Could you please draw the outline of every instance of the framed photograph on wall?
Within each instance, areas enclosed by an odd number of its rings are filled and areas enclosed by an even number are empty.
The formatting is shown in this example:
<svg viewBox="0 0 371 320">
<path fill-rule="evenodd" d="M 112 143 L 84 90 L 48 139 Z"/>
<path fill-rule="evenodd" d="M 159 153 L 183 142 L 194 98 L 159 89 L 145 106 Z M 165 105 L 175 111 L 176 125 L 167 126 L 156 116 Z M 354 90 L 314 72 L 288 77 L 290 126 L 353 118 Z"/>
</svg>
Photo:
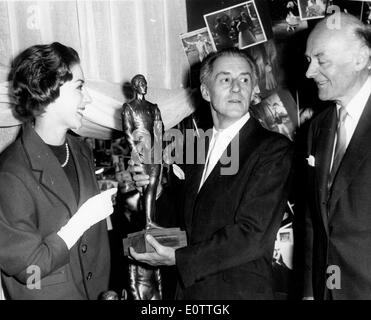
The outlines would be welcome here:
<svg viewBox="0 0 371 320">
<path fill-rule="evenodd" d="M 280 85 L 281 77 L 283 73 L 279 65 L 279 59 L 276 44 L 274 38 L 256 46 L 251 47 L 247 49 L 247 52 L 256 64 L 258 73 L 258 83 L 262 98 L 269 95 L 271 91 L 275 90 Z"/>
<path fill-rule="evenodd" d="M 212 42 L 217 50 L 228 47 L 237 47 L 240 49 L 244 49 L 258 44 L 267 41 L 267 39 L 259 14 L 256 8 L 254 0 L 252 0 L 236 5 L 232 6 L 213 12 L 204 15 L 204 19 Z"/>
<path fill-rule="evenodd" d="M 298 2 L 300 18 L 303 20 L 319 19 L 324 17 L 325 15 L 326 9 L 326 5 L 327 1 L 325 0 L 297 0 Z"/>
<path fill-rule="evenodd" d="M 261 124 L 264 128 L 284 135 L 291 140 L 293 140 L 296 129 L 298 125 L 298 111 L 297 106 L 289 91 L 283 89 L 275 90 L 275 91 L 259 103 L 250 107 L 250 112 Z"/>
<path fill-rule="evenodd" d="M 186 33 L 181 34 L 180 37 L 186 55 L 190 66 L 194 65 L 196 63 L 202 62 L 205 57 L 210 53 L 217 50 L 216 49 L 213 42 L 211 40 L 207 28 L 203 28 Z"/>
<path fill-rule="evenodd" d="M 306 20 L 301 20 L 300 18 L 298 5 L 296 0 L 275 0 L 269 2 L 269 7 L 271 15 L 272 23 L 273 34 L 275 39 L 285 39 L 292 36 L 297 32 L 307 28 L 308 24 Z"/>
</svg>

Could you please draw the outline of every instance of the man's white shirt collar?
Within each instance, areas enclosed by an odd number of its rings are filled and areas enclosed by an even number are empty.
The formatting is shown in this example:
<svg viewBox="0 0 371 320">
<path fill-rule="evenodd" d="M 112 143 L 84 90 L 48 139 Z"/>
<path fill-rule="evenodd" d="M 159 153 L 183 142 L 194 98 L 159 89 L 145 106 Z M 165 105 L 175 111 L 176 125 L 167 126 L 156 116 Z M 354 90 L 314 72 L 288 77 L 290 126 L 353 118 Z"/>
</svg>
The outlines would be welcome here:
<svg viewBox="0 0 371 320">
<path fill-rule="evenodd" d="M 249 112 L 248 112 L 238 120 L 228 127 L 222 130 L 217 130 L 213 126 L 213 131 L 212 138 L 209 145 L 210 145 L 207 155 L 204 169 L 199 188 L 200 189 L 202 185 L 209 175 L 214 167 L 221 157 L 224 151 L 232 140 L 238 133 L 240 130 L 250 118 Z M 216 133 L 218 133 L 217 141 L 213 149 L 212 147 L 216 138 Z M 205 176 L 207 168 L 208 168 L 208 172 L 207 176 Z"/>
<path fill-rule="evenodd" d="M 229 139 L 228 144 L 239 131 L 248 120 L 249 120 L 250 116 L 249 112 L 247 112 L 247 113 L 234 123 L 228 127 L 224 129 L 216 130 L 215 126 L 214 128 L 213 126 L 213 139 L 215 135 L 217 131 L 218 131 L 220 139 L 221 138 Z"/>
<path fill-rule="evenodd" d="M 351 117 L 355 124 L 358 124 L 358 122 L 364 109 L 368 99 L 371 93 L 371 76 L 369 76 L 365 83 L 357 93 L 350 101 L 345 107 L 349 116 Z M 337 104 L 337 110 L 339 113 L 339 110 L 341 106 Z"/>
</svg>

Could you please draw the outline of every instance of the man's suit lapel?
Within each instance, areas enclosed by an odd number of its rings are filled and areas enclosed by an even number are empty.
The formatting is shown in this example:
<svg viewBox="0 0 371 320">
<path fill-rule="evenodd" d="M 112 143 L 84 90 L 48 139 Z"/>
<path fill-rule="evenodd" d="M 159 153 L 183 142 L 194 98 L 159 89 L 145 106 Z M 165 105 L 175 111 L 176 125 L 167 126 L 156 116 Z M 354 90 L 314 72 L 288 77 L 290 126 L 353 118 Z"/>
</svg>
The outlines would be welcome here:
<svg viewBox="0 0 371 320">
<path fill-rule="evenodd" d="M 41 139 L 30 125 L 25 125 L 22 137 L 23 144 L 32 168 L 36 177 L 38 178 L 41 185 L 42 185 L 57 197 L 69 210 L 71 215 L 77 211 L 77 203 L 71 186 L 59 162 L 50 149 Z"/>
<path fill-rule="evenodd" d="M 186 193 L 184 204 L 184 214 L 185 224 L 188 230 L 190 230 L 192 223 L 193 214 L 193 210 L 198 193 L 199 187 L 201 180 L 204 168 L 208 150 L 211 136 L 204 140 L 205 150 L 204 155 L 196 154 L 193 158 L 194 164 L 187 164 L 185 168 L 186 172 L 186 179 L 185 183 L 186 185 L 185 189 L 187 194 Z M 197 151 L 199 141 L 194 142 L 194 147 Z"/>
<path fill-rule="evenodd" d="M 232 157 L 239 156 L 238 163 L 240 167 L 241 160 L 246 159 L 246 153 L 248 153 L 249 148 L 252 144 L 251 137 L 254 130 L 255 126 L 260 126 L 254 118 L 250 118 L 244 125 L 233 139 L 233 143 L 238 144 L 238 153 L 236 153 L 236 150 L 231 150 L 232 148 L 231 146 L 232 142 L 228 145 L 222 156 L 223 157 L 225 156 L 225 152 L 228 152 L 229 157 L 234 156 Z M 205 193 L 212 192 L 213 185 L 222 177 L 221 172 L 223 166 L 229 167 L 231 164 L 222 165 L 220 158 L 204 183 L 199 192 L 196 200 L 200 199 Z M 258 139 L 258 137 L 255 138 Z"/>
<path fill-rule="evenodd" d="M 189 174 L 186 178 L 187 190 L 187 194 L 184 204 L 185 202 L 184 214 L 185 212 L 185 223 L 188 228 L 191 228 L 192 223 L 194 208 L 196 201 L 199 196 L 199 194 L 203 189 L 205 184 L 208 179 L 206 180 L 200 190 L 199 189 L 207 156 L 210 141 L 212 137 L 212 134 L 206 134 L 204 143 L 205 149 L 204 155 L 200 154 L 196 154 L 196 157 L 194 157 L 195 164 L 190 166 Z M 203 143 L 199 141 L 194 145 L 198 147 L 198 142 Z M 205 132 L 207 132 L 213 129 L 209 129 Z"/>
<path fill-rule="evenodd" d="M 201 195 L 206 192 L 204 191 L 207 190 L 210 184 L 211 184 L 218 178 L 220 171 L 221 164 L 219 159 L 217 163 L 215 165 L 213 169 L 209 174 L 209 175 L 203 184 L 199 191 L 195 200 L 203 196 Z M 201 176 L 199 180 L 198 185 L 199 185 L 201 181 L 202 175 L 204 169 L 204 165 L 203 164 L 201 172 Z"/>
<path fill-rule="evenodd" d="M 327 184 L 333 150 L 334 139 L 336 130 L 337 123 L 336 106 L 330 106 L 327 114 L 321 123 L 321 127 L 319 129 L 319 134 L 317 139 L 318 143 L 316 148 L 317 148 L 315 155 L 316 160 L 315 171 L 318 192 L 317 196 L 319 200 L 319 204 L 322 217 L 326 231 L 328 232 L 328 213 L 327 209 L 328 191 Z"/>
<path fill-rule="evenodd" d="M 194 210 L 198 201 L 203 198 L 205 194 L 212 192 L 213 185 L 219 180 L 221 176 L 220 174 L 222 165 L 220 159 L 211 172 L 199 191 L 198 191 L 204 168 L 204 164 L 195 165 L 188 179 L 186 202 L 185 200 L 185 223 L 188 228 L 191 226 L 194 215 Z M 239 148 L 238 152 L 239 162 L 246 158 L 250 146 L 254 145 L 259 142 L 259 137 L 254 135 L 256 127 L 260 125 L 255 119 L 251 117 L 240 130 L 237 136 Z M 208 144 L 206 141 L 206 151 L 205 153 L 207 156 Z M 231 142 L 227 148 L 230 148 Z"/>
<path fill-rule="evenodd" d="M 366 158 L 371 148 L 371 95 L 367 102 L 364 110 L 359 120 L 358 124 L 342 160 L 333 184 L 332 193 L 330 199 L 331 209 L 335 205 L 341 195 L 351 182 L 363 162 Z"/>
<path fill-rule="evenodd" d="M 194 206 L 198 195 L 198 191 L 204 167 L 204 164 L 195 164 L 190 171 L 189 176 L 186 176 L 186 180 L 187 186 L 186 188 L 187 192 L 186 197 L 184 203 L 185 205 L 184 210 L 185 216 L 184 215 L 185 222 L 186 227 L 190 230 L 192 224 L 193 212 Z"/>
</svg>

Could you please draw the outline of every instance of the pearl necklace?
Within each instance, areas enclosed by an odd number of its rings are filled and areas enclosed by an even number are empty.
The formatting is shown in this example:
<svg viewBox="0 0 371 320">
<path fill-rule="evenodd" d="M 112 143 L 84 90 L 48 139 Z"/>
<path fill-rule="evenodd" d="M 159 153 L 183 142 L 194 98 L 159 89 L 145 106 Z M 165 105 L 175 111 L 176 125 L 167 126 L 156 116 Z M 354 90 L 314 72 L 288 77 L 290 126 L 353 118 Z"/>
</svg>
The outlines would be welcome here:
<svg viewBox="0 0 371 320">
<path fill-rule="evenodd" d="M 61 163 L 61 167 L 64 168 L 67 164 L 68 163 L 70 154 L 69 153 L 69 147 L 67 142 L 65 143 L 66 153 L 66 159 L 62 165 Z"/>
</svg>

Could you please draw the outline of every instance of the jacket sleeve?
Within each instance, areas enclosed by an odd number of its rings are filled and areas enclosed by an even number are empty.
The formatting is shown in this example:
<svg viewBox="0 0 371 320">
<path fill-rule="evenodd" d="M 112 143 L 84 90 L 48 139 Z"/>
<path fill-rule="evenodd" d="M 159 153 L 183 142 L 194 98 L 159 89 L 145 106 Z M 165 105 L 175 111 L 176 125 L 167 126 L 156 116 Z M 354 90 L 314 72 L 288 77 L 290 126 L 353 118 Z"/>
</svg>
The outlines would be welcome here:
<svg viewBox="0 0 371 320">
<path fill-rule="evenodd" d="M 13 276 L 25 285 L 29 276 L 28 268 L 36 266 L 40 268 L 41 278 L 68 263 L 69 259 L 69 252 L 66 245 L 62 239 L 54 232 L 43 237 L 40 233 L 37 227 L 38 223 L 35 212 L 36 208 L 35 204 L 35 200 L 22 181 L 15 175 L 11 173 L 1 172 L 0 175 L 0 268 L 9 275 Z"/>
<path fill-rule="evenodd" d="M 176 263 L 183 283 L 186 288 L 197 281 L 205 277 L 260 258 L 267 254 L 267 251 L 271 250 L 282 219 L 285 204 L 287 200 L 292 162 L 292 150 L 291 143 L 285 138 L 272 140 L 259 157 L 253 169 L 244 186 L 244 193 L 236 210 L 234 224 L 227 225 L 213 234 L 208 240 L 184 248 L 176 249 Z"/>
</svg>

